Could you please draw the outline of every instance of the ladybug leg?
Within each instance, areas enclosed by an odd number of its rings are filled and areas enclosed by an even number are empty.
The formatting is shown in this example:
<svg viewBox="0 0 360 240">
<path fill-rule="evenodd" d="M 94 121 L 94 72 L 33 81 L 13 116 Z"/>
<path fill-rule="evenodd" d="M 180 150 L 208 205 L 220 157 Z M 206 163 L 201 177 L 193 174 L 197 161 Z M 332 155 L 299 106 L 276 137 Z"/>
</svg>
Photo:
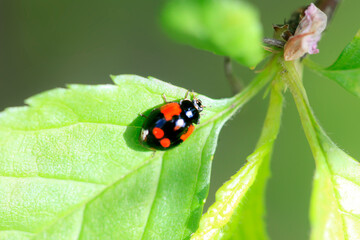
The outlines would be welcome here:
<svg viewBox="0 0 360 240">
<path fill-rule="evenodd" d="M 156 153 L 156 150 L 153 150 L 152 154 L 152 158 L 154 158 Z"/>
<path fill-rule="evenodd" d="M 140 116 L 144 118 L 147 118 L 147 116 L 143 115 L 145 114 L 139 113 L 139 117 Z"/>
<path fill-rule="evenodd" d="M 167 101 L 165 93 L 164 94 L 163 92 L 162 97 L 165 103 L 167 103 Z"/>
</svg>

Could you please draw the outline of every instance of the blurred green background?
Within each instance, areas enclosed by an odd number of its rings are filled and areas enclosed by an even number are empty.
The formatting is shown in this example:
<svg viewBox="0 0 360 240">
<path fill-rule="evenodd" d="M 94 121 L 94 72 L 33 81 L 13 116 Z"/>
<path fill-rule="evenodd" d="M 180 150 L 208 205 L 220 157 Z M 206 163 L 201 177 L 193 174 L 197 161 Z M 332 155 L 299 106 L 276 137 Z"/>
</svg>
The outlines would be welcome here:
<svg viewBox="0 0 360 240">
<path fill-rule="evenodd" d="M 161 6 L 164 1 L 114 0 L 97 1 L 73 0 L 50 1 L 44 0 L 0 0 L 0 110 L 10 106 L 23 105 L 23 100 L 35 94 L 52 88 L 63 87 L 68 83 L 100 84 L 111 83 L 109 74 L 122 74 L 129 73 L 144 76 L 153 76 L 176 85 L 199 92 L 213 98 L 229 97 L 232 93 L 223 74 L 223 58 L 212 54 L 174 43 L 160 30 L 158 18 Z M 307 239 L 310 232 L 308 213 L 314 167 L 314 162 L 306 140 L 291 96 L 287 93 L 287 98 L 280 135 L 277 142 L 272 162 L 272 174 L 267 191 L 267 214 L 268 230 L 272 239 Z M 360 159 L 359 141 L 360 137 L 360 100 L 349 94 L 335 83 L 305 70 L 304 81 L 312 106 L 322 125 L 330 136 L 339 146 L 356 159 Z M 245 106 L 239 114 L 226 124 L 221 134 L 213 165 L 212 180 L 207 206 L 213 202 L 215 191 L 244 164 L 245 157 L 252 152 L 260 132 L 267 105 L 261 94 Z M 320 43 L 320 54 L 312 58 L 323 65 L 331 64 L 360 27 L 358 15 L 360 0 L 345 0 L 340 6 L 328 30 Z M 297 7 L 308 4 L 309 1 L 294 0 L 290 1 L 275 0 L 269 1 L 255 0 L 251 2 L 259 8 L 266 37 L 272 37 L 271 23 L 282 23 Z M 252 76 L 249 70 L 237 66 L 236 71 L 247 83 Z"/>
</svg>

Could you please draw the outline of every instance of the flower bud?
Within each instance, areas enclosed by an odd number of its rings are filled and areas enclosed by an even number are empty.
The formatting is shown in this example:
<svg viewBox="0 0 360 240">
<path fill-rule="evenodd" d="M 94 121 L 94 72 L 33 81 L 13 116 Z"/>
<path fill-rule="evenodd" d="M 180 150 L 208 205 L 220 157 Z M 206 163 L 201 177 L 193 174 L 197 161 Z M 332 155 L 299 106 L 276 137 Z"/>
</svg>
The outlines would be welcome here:
<svg viewBox="0 0 360 240">
<path fill-rule="evenodd" d="M 306 54 L 316 54 L 320 51 L 317 48 L 317 44 L 321 37 L 322 32 L 325 30 L 327 22 L 327 18 L 326 14 L 319 9 L 312 3 L 305 11 L 305 16 L 301 20 L 295 32 L 294 36 L 291 36 L 287 42 L 284 47 L 284 57 L 285 61 L 292 61 L 300 58 Z"/>
</svg>

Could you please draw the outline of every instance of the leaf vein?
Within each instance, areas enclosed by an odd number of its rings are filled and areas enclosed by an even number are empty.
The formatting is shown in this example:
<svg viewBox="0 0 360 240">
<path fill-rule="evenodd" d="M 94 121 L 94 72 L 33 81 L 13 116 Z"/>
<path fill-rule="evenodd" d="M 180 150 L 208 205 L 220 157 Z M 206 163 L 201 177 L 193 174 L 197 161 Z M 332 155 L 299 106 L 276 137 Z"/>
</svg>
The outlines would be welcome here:
<svg viewBox="0 0 360 240">
<path fill-rule="evenodd" d="M 150 157 L 141 164 L 137 166 L 130 172 L 122 176 L 118 179 L 108 185 L 107 185 L 100 191 L 96 194 L 85 201 L 76 205 L 72 208 L 62 214 L 58 215 L 57 218 L 48 225 L 45 226 L 34 234 L 38 234 L 53 226 L 61 218 L 67 217 L 68 216 L 81 207 L 84 207 L 84 213 L 82 214 L 85 214 L 87 205 L 92 202 L 98 198 L 103 194 L 110 188 L 117 184 L 137 171 L 143 167 L 144 167 L 149 164 L 156 159 L 158 159 L 153 155 L 150 156 Z M 81 236 L 83 229 L 83 223 L 79 234 L 79 238 L 81 238 Z"/>
<path fill-rule="evenodd" d="M 69 181 L 78 183 L 82 183 L 96 185 L 105 186 L 107 185 L 93 182 L 79 180 L 71 179 L 65 179 L 52 177 L 38 176 L 12 176 L 0 175 L 0 178 L 7 178 L 24 179 L 42 179 L 47 180 L 60 181 L 64 181 L 68 182 Z"/>
<path fill-rule="evenodd" d="M 141 126 L 130 125 L 122 124 L 124 125 L 112 123 L 91 122 L 77 122 L 67 125 L 65 125 L 57 127 L 50 128 L 34 129 L 18 129 L 4 128 L 0 129 L 0 131 L 3 130 L 14 132 L 35 132 L 48 131 L 61 129 L 84 124 L 85 125 L 89 124 L 92 125 L 107 125 L 115 127 L 126 127 L 141 128 Z"/>
<path fill-rule="evenodd" d="M 200 156 L 200 158 L 201 158 L 199 167 L 198 167 L 196 176 L 195 185 L 192 196 L 194 196 L 193 197 L 190 203 L 189 210 L 189 217 L 191 213 L 191 209 L 195 196 L 199 177 L 199 173 L 202 165 L 202 160 L 205 148 L 209 140 L 209 137 L 211 133 L 214 129 L 214 124 L 211 128 L 211 131 L 210 129 L 209 134 L 205 143 L 203 146 Z M 185 227 L 181 239 L 184 239 L 185 237 L 185 229 L 186 231 Z"/>
<path fill-rule="evenodd" d="M 154 198 L 152 200 L 152 204 L 151 202 L 150 208 L 146 221 L 144 228 L 144 229 L 140 238 L 141 239 L 143 239 L 145 233 L 149 222 L 149 220 L 151 216 L 156 198 L 156 197 L 158 194 L 160 182 L 160 179 L 163 171 L 164 159 L 164 158 L 165 153 L 161 159 L 161 167 L 159 173 L 157 185 L 155 195 L 154 193 Z"/>
<path fill-rule="evenodd" d="M 80 222 L 79 226 L 79 230 L 76 238 L 74 239 L 80 239 L 83 227 L 84 218 L 85 214 L 86 206 L 84 206 L 82 210 L 81 224 Z"/>
<path fill-rule="evenodd" d="M 91 199 L 90 199 L 86 202 L 83 204 L 84 208 L 84 212 L 83 215 L 85 215 L 87 206 L 90 203 L 94 201 L 98 198 L 103 194 L 110 188 L 117 184 L 126 178 L 130 176 L 137 171 L 143 167 L 144 167 L 149 164 L 157 158 L 152 154 L 148 159 L 141 164 L 136 167 L 130 172 L 124 175 L 112 183 L 107 186 L 101 191 Z M 83 232 L 83 222 L 81 228 L 79 235 L 79 239 L 81 239 L 81 236 Z M 68 212 L 68 215 L 72 213 L 75 210 L 71 210 L 69 214 Z"/>
</svg>

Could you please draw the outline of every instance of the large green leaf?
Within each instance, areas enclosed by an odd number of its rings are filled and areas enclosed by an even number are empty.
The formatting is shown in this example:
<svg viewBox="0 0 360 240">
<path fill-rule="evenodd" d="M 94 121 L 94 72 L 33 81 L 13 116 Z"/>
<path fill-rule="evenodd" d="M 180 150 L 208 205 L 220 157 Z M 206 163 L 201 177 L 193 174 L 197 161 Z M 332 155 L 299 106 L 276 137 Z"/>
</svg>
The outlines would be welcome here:
<svg viewBox="0 0 360 240">
<path fill-rule="evenodd" d="M 340 55 L 336 62 L 329 67 L 323 68 L 312 62 L 307 61 L 308 65 L 322 75 L 327 77 L 335 81 L 344 88 L 351 93 L 359 97 L 360 97 L 360 30 L 359 30 L 352 41 L 347 45 Z"/>
<path fill-rule="evenodd" d="M 293 94 L 301 119 L 304 129 L 315 159 L 316 165 L 316 170 L 314 180 L 314 186 L 312 195 L 311 210 L 311 218 L 312 230 L 311 239 L 318 240 L 337 240 L 360 239 L 360 163 L 349 156 L 332 142 L 326 135 L 318 123 L 312 112 L 304 89 L 298 73 L 292 62 L 283 63 L 285 67 L 284 76 Z"/>
<path fill-rule="evenodd" d="M 152 152 L 142 148 L 137 142 L 143 118 L 137 115 L 162 103 L 161 93 L 166 93 L 168 100 L 181 99 L 187 91 L 152 78 L 146 79 L 135 76 L 125 75 L 114 77 L 115 85 L 88 86 L 84 85 L 71 85 L 66 89 L 55 89 L 30 98 L 26 102 L 30 106 L 10 108 L 0 114 L 0 239 L 180 239 L 186 238 L 197 229 L 204 202 L 208 192 L 211 163 L 215 149 L 218 134 L 225 121 L 240 107 L 260 90 L 272 76 L 272 72 L 266 70 L 241 93 L 232 99 L 213 100 L 204 96 L 198 96 L 208 107 L 200 123 L 187 141 L 172 150 Z"/>
<path fill-rule="evenodd" d="M 266 228 L 263 220 L 264 214 L 264 201 L 265 185 L 270 172 L 269 167 L 270 159 L 273 148 L 274 142 L 277 136 L 280 126 L 283 98 L 281 92 L 282 88 L 280 83 L 275 80 L 272 89 L 269 108 L 262 132 L 255 151 L 247 158 L 247 163 L 227 182 L 217 191 L 216 198 L 216 202 L 211 206 L 206 214 L 201 219 L 199 228 L 196 233 L 192 236 L 191 240 L 212 239 L 233 239 L 231 240 L 241 239 L 256 240 L 267 239 Z"/>
<path fill-rule="evenodd" d="M 193 46 L 197 48 L 210 51 L 220 55 L 228 56 L 249 67 L 255 66 L 263 57 L 263 50 L 261 45 L 262 37 L 262 29 L 257 11 L 248 3 L 243 1 L 229 0 L 218 1 L 210 0 L 197 1 L 189 0 L 172 0 L 167 3 L 163 10 L 162 19 L 162 23 L 169 34 L 176 40 Z"/>
</svg>

